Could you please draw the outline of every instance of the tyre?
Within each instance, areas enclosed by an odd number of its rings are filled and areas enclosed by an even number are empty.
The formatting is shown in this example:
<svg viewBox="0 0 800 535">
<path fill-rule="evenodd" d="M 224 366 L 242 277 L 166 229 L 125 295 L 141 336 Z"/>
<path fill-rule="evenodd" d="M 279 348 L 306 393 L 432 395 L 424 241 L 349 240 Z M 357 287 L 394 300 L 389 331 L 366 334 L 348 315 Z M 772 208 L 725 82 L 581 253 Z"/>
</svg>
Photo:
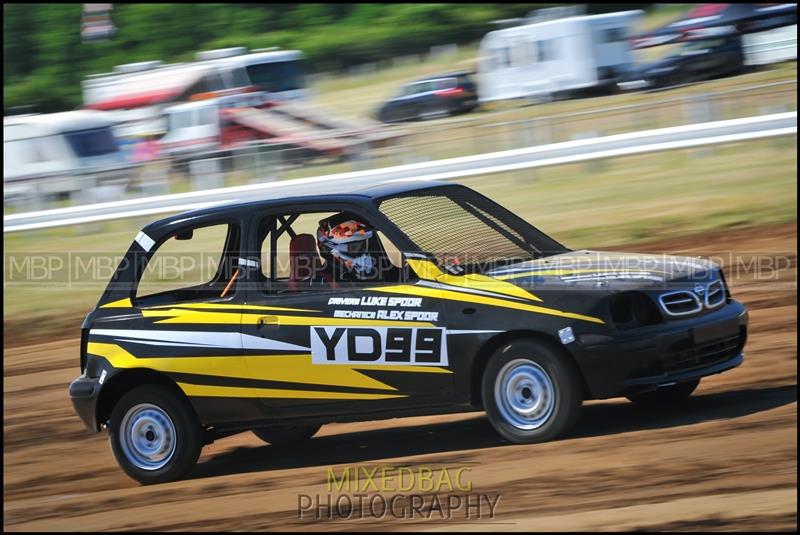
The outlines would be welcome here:
<svg viewBox="0 0 800 535">
<path fill-rule="evenodd" d="M 113 453 L 120 467 L 132 478 L 143 484 L 153 484 L 178 480 L 185 476 L 195 465 L 203 445 L 203 431 L 187 399 L 181 397 L 168 388 L 158 385 L 145 385 L 134 389 L 124 395 L 113 408 L 109 424 L 109 439 Z"/>
<path fill-rule="evenodd" d="M 498 433 L 511 442 L 520 444 L 547 441 L 565 433 L 576 423 L 583 399 L 581 382 L 577 371 L 567 355 L 551 344 L 536 340 L 516 340 L 504 345 L 493 354 L 488 363 L 482 379 L 482 399 L 489 420 Z"/>
<path fill-rule="evenodd" d="M 680 383 L 648 392 L 637 394 L 628 395 L 627 398 L 631 401 L 639 405 L 653 407 L 662 405 L 666 406 L 684 401 L 690 397 L 700 383 L 700 378 L 691 381 Z"/>
<path fill-rule="evenodd" d="M 273 426 L 253 429 L 252 432 L 261 440 L 277 447 L 282 447 L 294 445 L 305 441 L 311 438 L 321 427 L 321 425 L 292 425 L 288 426 Z"/>
</svg>

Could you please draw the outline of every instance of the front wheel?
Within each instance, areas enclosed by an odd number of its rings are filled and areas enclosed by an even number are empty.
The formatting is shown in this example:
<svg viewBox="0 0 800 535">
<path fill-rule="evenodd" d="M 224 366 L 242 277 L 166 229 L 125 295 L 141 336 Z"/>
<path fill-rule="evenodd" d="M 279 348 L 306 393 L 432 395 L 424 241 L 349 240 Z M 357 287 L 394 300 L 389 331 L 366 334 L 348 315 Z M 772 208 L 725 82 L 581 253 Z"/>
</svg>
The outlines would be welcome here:
<svg viewBox="0 0 800 535">
<path fill-rule="evenodd" d="M 689 398 L 699 385 L 700 378 L 657 389 L 653 391 L 637 394 L 633 394 L 626 396 L 629 400 L 639 405 L 651 407 L 674 404 L 682 402 Z"/>
<path fill-rule="evenodd" d="M 285 426 L 275 426 L 252 429 L 253 433 L 259 438 L 265 442 L 277 447 L 284 447 L 298 444 L 311 438 L 321 427 L 321 425 L 289 425 Z"/>
<path fill-rule="evenodd" d="M 576 422 L 583 399 L 581 386 L 578 374 L 568 357 L 549 344 L 535 340 L 518 340 L 506 344 L 496 351 L 489 361 L 482 380 L 482 398 L 488 418 L 499 434 L 513 443 L 532 443 L 550 440 L 567 432 Z"/>
<path fill-rule="evenodd" d="M 109 422 L 109 439 L 113 453 L 120 467 L 132 478 L 143 484 L 163 483 L 180 479 L 190 471 L 196 463 L 203 445 L 203 435 L 201 427 L 189 403 L 167 388 L 156 385 L 146 385 L 134 389 L 125 394 L 114 407 Z"/>
</svg>

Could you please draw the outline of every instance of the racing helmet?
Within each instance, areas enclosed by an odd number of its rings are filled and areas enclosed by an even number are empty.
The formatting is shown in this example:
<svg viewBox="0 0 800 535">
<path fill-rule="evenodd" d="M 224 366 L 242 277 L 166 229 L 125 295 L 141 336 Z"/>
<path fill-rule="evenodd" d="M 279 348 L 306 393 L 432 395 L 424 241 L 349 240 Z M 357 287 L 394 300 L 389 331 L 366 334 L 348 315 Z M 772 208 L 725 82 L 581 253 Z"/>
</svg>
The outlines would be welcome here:
<svg viewBox="0 0 800 535">
<path fill-rule="evenodd" d="M 317 236 L 321 256 L 327 261 L 343 266 L 347 272 L 361 279 L 370 277 L 373 273 L 373 259 L 369 253 L 368 244 L 374 233 L 373 227 L 346 214 L 340 214 L 320 221 Z"/>
</svg>

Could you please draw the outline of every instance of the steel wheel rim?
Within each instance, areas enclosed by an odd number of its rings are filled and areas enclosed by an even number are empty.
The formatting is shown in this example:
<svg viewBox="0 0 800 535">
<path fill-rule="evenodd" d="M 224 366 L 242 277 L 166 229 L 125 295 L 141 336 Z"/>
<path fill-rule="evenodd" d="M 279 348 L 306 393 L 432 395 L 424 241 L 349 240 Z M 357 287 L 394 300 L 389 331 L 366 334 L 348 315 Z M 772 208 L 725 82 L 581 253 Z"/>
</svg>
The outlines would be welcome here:
<svg viewBox="0 0 800 535">
<path fill-rule="evenodd" d="M 531 430 L 539 428 L 549 420 L 554 410 L 556 393 L 552 380 L 545 370 L 538 364 L 526 359 L 517 359 L 505 364 L 498 374 L 495 384 L 495 398 L 497 406 L 503 418 L 509 423 L 518 429 Z"/>
<path fill-rule="evenodd" d="M 139 469 L 150 471 L 157 470 L 164 467 L 173 457 L 176 447 L 176 433 L 174 424 L 166 412 L 158 406 L 151 404 L 140 404 L 133 407 L 125 414 L 120 427 L 120 442 L 123 452 L 128 460 Z"/>
</svg>

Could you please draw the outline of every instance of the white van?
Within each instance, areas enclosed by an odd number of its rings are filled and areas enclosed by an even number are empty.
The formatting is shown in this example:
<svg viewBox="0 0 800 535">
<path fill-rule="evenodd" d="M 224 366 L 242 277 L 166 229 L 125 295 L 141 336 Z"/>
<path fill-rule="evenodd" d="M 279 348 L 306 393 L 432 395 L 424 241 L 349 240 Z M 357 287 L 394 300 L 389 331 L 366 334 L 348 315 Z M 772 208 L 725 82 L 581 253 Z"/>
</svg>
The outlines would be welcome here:
<svg viewBox="0 0 800 535">
<path fill-rule="evenodd" d="M 121 172 L 128 164 L 112 132 L 113 121 L 103 112 L 83 110 L 49 114 L 39 114 L 4 117 L 4 186 L 7 194 L 24 185 L 36 182 L 40 193 L 51 194 L 61 194 L 79 190 L 82 183 L 75 178 L 80 175 L 111 172 L 116 177 L 125 175 Z"/>
<path fill-rule="evenodd" d="M 167 132 L 160 142 L 162 152 L 173 159 L 184 160 L 198 154 L 216 151 L 221 148 L 220 110 L 228 108 L 255 107 L 267 101 L 269 94 L 265 92 L 250 92 L 176 105 L 165 108 L 166 126 Z"/>
<path fill-rule="evenodd" d="M 563 92 L 606 86 L 613 88 L 633 67 L 634 59 L 629 42 L 631 27 L 644 13 L 639 10 L 589 16 L 575 16 L 524 25 L 490 32 L 480 42 L 477 77 L 479 100 L 483 102 L 517 98 L 548 99 Z"/>
</svg>

